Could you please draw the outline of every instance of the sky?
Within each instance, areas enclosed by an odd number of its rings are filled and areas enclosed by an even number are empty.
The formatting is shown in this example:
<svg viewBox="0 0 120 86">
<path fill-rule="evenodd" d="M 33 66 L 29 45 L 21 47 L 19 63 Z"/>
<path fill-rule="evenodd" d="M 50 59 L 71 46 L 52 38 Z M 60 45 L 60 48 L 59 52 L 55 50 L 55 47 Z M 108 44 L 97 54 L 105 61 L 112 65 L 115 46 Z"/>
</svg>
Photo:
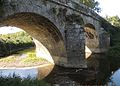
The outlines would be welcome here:
<svg viewBox="0 0 120 86">
<path fill-rule="evenodd" d="M 101 13 L 98 13 L 102 16 L 105 17 L 106 15 L 110 16 L 114 16 L 118 15 L 120 18 L 120 0 L 95 0 L 97 1 L 101 4 L 99 5 L 102 10 Z"/>
<path fill-rule="evenodd" d="M 6 26 L 4 27 L 0 27 L 0 34 L 4 34 L 13 33 L 21 31 L 24 31 L 21 29 L 16 27 Z"/>
</svg>

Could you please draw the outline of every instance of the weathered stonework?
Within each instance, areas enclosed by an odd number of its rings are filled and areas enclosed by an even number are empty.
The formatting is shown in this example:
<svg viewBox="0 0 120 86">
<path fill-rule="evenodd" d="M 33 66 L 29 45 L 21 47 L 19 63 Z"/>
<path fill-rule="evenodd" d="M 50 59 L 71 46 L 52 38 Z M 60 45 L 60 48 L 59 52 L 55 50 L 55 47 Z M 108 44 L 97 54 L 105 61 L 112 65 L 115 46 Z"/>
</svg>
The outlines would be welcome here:
<svg viewBox="0 0 120 86">
<path fill-rule="evenodd" d="M 2 5 L 0 5 L 0 8 L 2 12 L 0 15 L 0 23 L 1 27 L 4 26 L 13 26 L 18 27 L 24 30 L 30 34 L 37 42 L 35 42 L 35 43 L 37 47 L 36 49 L 39 55 L 41 48 L 40 45 L 46 47 L 46 50 L 41 51 L 42 52 L 48 50 L 51 56 L 51 60 L 50 60 L 52 63 L 52 58 L 55 63 L 56 64 L 67 67 L 73 67 L 86 68 L 87 66 L 85 56 L 85 45 L 87 45 L 90 49 L 94 50 L 92 52 L 99 50 L 99 54 L 101 51 L 100 47 L 101 48 L 107 49 L 109 47 L 108 46 L 104 48 L 103 45 L 107 43 L 107 45 L 109 41 L 105 42 L 102 41 L 105 37 L 106 39 L 110 36 L 108 35 L 103 36 L 104 33 L 100 33 L 101 29 L 99 28 L 103 28 L 101 24 L 103 24 L 104 20 L 97 14 L 94 11 L 83 5 L 78 2 L 80 0 L 3 0 L 2 2 L 1 0 Z M 91 31 L 94 33 L 93 36 L 97 36 L 92 40 L 85 36 L 86 32 L 84 28 L 86 24 L 90 24 L 94 26 L 94 30 Z M 97 42 L 97 48 L 96 45 L 95 45 Z M 45 58 L 48 60 L 50 59 Z"/>
</svg>

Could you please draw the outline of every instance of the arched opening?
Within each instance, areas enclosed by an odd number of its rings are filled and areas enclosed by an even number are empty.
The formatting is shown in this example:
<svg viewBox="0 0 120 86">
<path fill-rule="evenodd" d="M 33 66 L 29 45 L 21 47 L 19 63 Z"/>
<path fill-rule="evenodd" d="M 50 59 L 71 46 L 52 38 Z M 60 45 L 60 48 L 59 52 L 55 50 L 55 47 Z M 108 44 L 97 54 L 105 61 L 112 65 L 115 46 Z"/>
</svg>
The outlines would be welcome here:
<svg viewBox="0 0 120 86">
<path fill-rule="evenodd" d="M 66 50 L 65 48 L 63 39 L 61 34 L 58 28 L 48 19 L 40 15 L 33 13 L 19 13 L 9 16 L 0 23 L 0 25 L 1 27 L 6 26 L 10 26 L 20 28 L 27 32 L 33 39 L 34 42 L 36 47 L 36 56 L 41 57 L 42 57 L 48 61 L 53 64 L 57 64 L 58 65 L 65 62 L 67 62 L 62 59 L 66 58 Z M 45 76 L 48 75 L 48 72 L 47 72 Z"/>
<path fill-rule="evenodd" d="M 35 48 L 36 48 L 35 44 L 33 40 L 35 39 L 33 38 L 27 33 L 23 30 L 19 28 L 15 27 L 7 26 L 3 26 L 5 27 L 0 27 L 0 68 L 11 67 L 18 67 L 16 68 L 25 67 L 37 66 L 42 65 L 48 63 L 50 63 L 44 59 L 42 58 L 48 57 L 44 55 L 44 53 L 38 56 L 37 54 L 36 56 L 36 52 Z M 49 55 L 49 54 L 50 53 L 46 54 Z M 45 49 L 47 48 L 42 48 Z"/>
<path fill-rule="evenodd" d="M 90 57 L 91 54 L 95 52 L 96 48 L 98 48 L 99 41 L 98 40 L 98 36 L 96 31 L 94 25 L 90 24 L 92 23 L 87 23 L 87 25 L 86 23 L 84 27 L 85 33 L 85 53 L 86 57 L 85 55 L 86 58 Z"/>
</svg>

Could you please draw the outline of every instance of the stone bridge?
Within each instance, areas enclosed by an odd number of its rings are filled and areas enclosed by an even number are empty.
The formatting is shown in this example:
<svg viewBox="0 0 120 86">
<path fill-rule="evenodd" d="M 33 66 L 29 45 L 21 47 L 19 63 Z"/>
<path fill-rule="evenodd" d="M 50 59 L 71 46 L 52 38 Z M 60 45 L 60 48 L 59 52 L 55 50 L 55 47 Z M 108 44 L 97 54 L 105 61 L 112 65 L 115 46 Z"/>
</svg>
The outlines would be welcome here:
<svg viewBox="0 0 120 86">
<path fill-rule="evenodd" d="M 74 67 L 85 68 L 87 67 L 87 63 L 86 61 L 92 54 L 97 53 L 97 54 L 105 52 L 109 46 L 109 35 L 106 31 L 111 27 L 111 28 L 113 27 L 91 9 L 79 3 L 78 0 L 0 0 L 0 27 L 9 26 L 21 28 L 32 36 L 36 46 L 36 55 L 42 57 L 55 64 L 67 67 Z"/>
</svg>

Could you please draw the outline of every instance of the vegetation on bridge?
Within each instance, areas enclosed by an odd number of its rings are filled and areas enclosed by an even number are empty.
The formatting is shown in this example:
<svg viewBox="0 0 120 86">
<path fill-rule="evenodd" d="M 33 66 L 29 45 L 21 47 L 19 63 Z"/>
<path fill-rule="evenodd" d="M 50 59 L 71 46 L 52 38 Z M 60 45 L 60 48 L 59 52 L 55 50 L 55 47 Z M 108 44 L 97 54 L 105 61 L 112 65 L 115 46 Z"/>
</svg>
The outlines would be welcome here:
<svg viewBox="0 0 120 86">
<path fill-rule="evenodd" d="M 101 10 L 99 6 L 99 2 L 94 0 L 79 0 L 80 2 L 81 3 L 85 5 L 98 12 L 102 11 Z"/>
</svg>

